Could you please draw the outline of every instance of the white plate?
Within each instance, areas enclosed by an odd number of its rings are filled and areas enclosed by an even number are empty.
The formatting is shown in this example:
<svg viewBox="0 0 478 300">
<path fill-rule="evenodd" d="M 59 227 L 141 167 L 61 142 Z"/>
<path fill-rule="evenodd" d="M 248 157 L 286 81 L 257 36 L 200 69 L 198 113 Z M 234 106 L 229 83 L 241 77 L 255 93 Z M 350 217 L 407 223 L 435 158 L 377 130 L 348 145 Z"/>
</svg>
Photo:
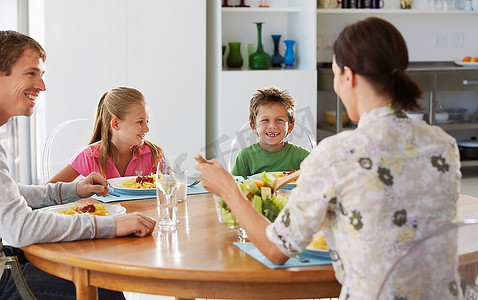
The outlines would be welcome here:
<svg viewBox="0 0 478 300">
<path fill-rule="evenodd" d="M 311 242 L 306 248 L 306 250 L 304 250 L 304 253 L 312 256 L 321 257 L 330 257 L 330 254 L 328 248 L 327 250 L 319 249 L 313 246 Z M 322 230 L 321 230 L 314 234 L 314 241 L 317 237 L 321 236 L 324 236 L 324 234 Z"/>
<path fill-rule="evenodd" d="M 455 61 L 454 63 L 460 66 L 467 67 L 478 67 L 478 62 L 467 62 L 459 61 Z"/>
<path fill-rule="evenodd" d="M 117 216 L 122 215 L 126 213 L 126 208 L 122 206 L 118 205 L 105 204 L 105 209 L 109 212 L 109 216 Z M 82 206 L 87 204 L 69 203 L 68 204 L 45 207 L 38 210 L 57 212 L 61 210 L 65 210 L 74 205 Z"/>
<path fill-rule="evenodd" d="M 249 179 L 251 179 L 255 181 L 262 181 L 262 178 L 261 180 L 262 173 L 258 173 L 258 174 L 251 175 Z M 285 189 L 291 189 L 296 187 L 296 183 L 294 181 L 293 183 L 289 183 L 283 186 L 282 188 Z M 284 173 L 281 171 L 279 172 L 266 172 L 269 174 L 273 174 Z"/>
<path fill-rule="evenodd" d="M 149 194 L 153 194 L 157 193 L 155 188 L 141 189 L 137 189 L 125 187 L 121 184 L 124 182 L 133 178 L 135 178 L 138 176 L 130 176 L 126 177 L 121 177 L 108 179 L 108 181 L 114 189 L 114 191 L 125 194 L 135 194 L 140 195 Z"/>
</svg>

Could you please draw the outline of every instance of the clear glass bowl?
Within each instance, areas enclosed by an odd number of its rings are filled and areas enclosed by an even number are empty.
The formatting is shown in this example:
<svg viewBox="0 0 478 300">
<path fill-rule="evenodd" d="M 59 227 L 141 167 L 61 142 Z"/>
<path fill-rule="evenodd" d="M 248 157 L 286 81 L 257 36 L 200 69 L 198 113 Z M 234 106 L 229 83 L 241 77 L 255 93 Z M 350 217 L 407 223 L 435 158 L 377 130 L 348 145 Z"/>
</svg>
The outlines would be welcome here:
<svg viewBox="0 0 478 300">
<path fill-rule="evenodd" d="M 217 216 L 220 223 L 231 229 L 238 229 L 238 237 L 239 241 L 243 242 L 248 241 L 248 237 L 246 231 L 240 227 L 239 223 L 228 206 L 222 198 L 218 196 L 213 194 L 213 196 L 215 203 Z"/>
</svg>

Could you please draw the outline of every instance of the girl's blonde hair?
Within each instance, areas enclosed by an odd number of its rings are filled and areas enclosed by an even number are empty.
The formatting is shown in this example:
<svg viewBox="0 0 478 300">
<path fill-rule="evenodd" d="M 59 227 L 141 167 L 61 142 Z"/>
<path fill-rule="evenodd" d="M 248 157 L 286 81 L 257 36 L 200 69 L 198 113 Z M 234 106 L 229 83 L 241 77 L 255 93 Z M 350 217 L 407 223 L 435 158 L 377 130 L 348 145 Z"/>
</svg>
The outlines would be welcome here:
<svg viewBox="0 0 478 300">
<path fill-rule="evenodd" d="M 97 109 L 93 132 L 90 144 L 100 141 L 99 150 L 99 162 L 102 175 L 107 178 L 107 159 L 109 155 L 115 165 L 119 160 L 119 154 L 114 144 L 110 143 L 112 133 L 110 125 L 113 117 L 115 116 L 121 120 L 125 118 L 132 106 L 139 104 L 145 106 L 147 105 L 144 95 L 139 91 L 133 88 L 123 87 L 118 87 L 106 92 L 100 98 Z M 144 143 L 151 149 L 153 161 L 153 165 L 156 166 L 164 155 L 162 149 L 158 146 L 153 144 L 145 139 Z M 132 152 L 140 159 L 139 153 L 136 146 Z"/>
</svg>

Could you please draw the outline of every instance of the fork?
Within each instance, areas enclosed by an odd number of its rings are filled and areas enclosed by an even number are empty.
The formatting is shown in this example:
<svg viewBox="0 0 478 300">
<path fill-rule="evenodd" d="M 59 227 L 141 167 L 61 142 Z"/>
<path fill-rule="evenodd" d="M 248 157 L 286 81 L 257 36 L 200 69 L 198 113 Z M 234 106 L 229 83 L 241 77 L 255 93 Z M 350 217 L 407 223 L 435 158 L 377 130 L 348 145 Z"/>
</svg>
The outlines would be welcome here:
<svg viewBox="0 0 478 300">
<path fill-rule="evenodd" d="M 201 181 L 199 180 L 197 180 L 193 182 L 189 184 L 188 183 L 188 187 L 192 187 L 196 185 Z"/>
<path fill-rule="evenodd" d="M 115 193 L 114 194 L 114 189 L 108 181 L 107 183 L 107 187 L 108 191 L 107 194 L 112 196 L 119 197 L 121 196 L 119 195 Z"/>
<path fill-rule="evenodd" d="M 309 262 L 309 259 L 303 257 L 299 255 L 296 255 L 296 258 L 299 259 L 300 262 L 304 263 Z"/>
</svg>

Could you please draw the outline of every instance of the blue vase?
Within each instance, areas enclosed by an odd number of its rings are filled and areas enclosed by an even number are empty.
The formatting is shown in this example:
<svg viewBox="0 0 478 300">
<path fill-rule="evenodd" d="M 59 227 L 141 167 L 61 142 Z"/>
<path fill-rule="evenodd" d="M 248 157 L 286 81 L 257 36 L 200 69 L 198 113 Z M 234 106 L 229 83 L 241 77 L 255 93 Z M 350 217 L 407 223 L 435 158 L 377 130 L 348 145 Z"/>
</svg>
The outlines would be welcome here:
<svg viewBox="0 0 478 300">
<path fill-rule="evenodd" d="M 284 59 L 279 53 L 279 43 L 281 36 L 282 35 L 276 34 L 272 35 L 271 35 L 274 45 L 274 53 L 271 57 L 271 61 L 272 67 L 281 67 L 284 60 Z"/>
<path fill-rule="evenodd" d="M 295 60 L 293 48 L 295 41 L 293 40 L 285 40 L 284 42 L 286 45 L 286 50 L 285 54 L 284 59 L 285 68 L 293 68 L 294 66 Z"/>
</svg>

